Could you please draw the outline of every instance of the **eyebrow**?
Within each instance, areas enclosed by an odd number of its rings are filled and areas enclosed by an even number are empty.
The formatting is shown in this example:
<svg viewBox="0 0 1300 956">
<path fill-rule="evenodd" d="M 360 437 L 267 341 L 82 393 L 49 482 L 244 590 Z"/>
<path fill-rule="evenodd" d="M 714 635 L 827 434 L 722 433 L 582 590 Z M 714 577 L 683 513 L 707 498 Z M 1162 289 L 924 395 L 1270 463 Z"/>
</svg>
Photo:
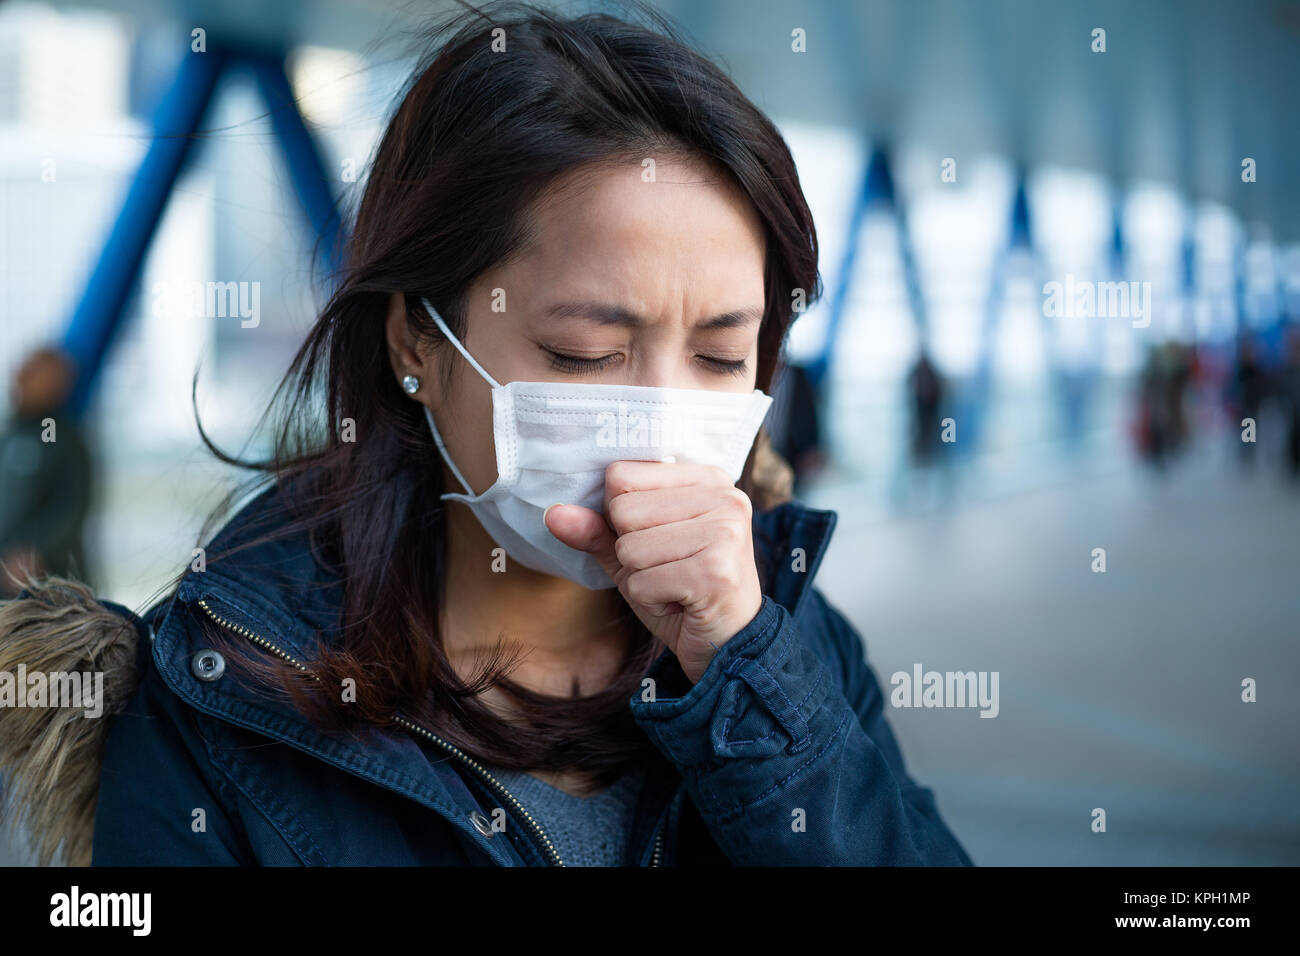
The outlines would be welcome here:
<svg viewBox="0 0 1300 956">
<path fill-rule="evenodd" d="M 551 318 L 585 318 L 603 325 L 613 325 L 634 328 L 647 324 L 643 318 L 622 307 L 591 302 L 559 303 L 547 309 L 544 314 Z M 727 329 L 741 327 L 762 320 L 764 309 L 756 307 L 749 307 L 716 315 L 700 323 L 696 328 L 707 329 Z"/>
</svg>

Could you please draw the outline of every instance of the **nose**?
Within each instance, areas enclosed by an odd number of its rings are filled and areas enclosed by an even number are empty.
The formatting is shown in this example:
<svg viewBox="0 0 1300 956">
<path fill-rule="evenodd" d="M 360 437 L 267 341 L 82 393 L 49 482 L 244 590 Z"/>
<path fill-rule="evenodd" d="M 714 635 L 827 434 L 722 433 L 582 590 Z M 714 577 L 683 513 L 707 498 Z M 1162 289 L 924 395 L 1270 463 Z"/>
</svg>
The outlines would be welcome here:
<svg viewBox="0 0 1300 956">
<path fill-rule="evenodd" d="M 674 369 L 667 367 L 667 363 L 656 363 L 653 368 L 648 368 L 641 371 L 633 384 L 642 386 L 672 388 L 685 388 L 690 387 L 690 382 L 681 374 L 680 363 L 677 363 L 678 368 Z"/>
<path fill-rule="evenodd" d="M 635 363 L 634 380 L 632 384 L 651 387 L 682 388 L 695 387 L 691 375 L 691 365 L 687 356 L 685 336 L 674 330 L 661 332 L 652 337 L 648 336 L 642 345 L 639 360 Z"/>
</svg>

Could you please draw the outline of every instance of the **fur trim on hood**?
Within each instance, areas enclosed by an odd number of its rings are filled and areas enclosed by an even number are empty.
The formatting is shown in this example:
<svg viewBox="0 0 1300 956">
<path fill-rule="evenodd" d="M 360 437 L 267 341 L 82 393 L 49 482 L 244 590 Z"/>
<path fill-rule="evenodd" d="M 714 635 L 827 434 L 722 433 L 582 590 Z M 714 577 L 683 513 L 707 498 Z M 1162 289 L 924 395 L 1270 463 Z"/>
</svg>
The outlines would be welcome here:
<svg viewBox="0 0 1300 956">
<path fill-rule="evenodd" d="M 143 622 L 124 607 L 116 611 L 99 602 L 84 583 L 64 578 L 54 577 L 30 582 L 18 599 L 0 602 L 0 744 L 0 821 L 15 835 L 21 830 L 43 867 L 57 861 L 84 867 L 91 863 L 95 811 L 104 743 L 112 717 L 121 711 L 138 686 L 137 647 Z M 102 675 L 102 683 L 90 682 L 100 693 L 69 706 L 58 706 L 56 685 L 51 682 L 45 706 L 16 706 L 14 695 L 26 695 L 28 688 L 19 682 L 20 669 L 26 675 Z"/>
<path fill-rule="evenodd" d="M 755 443 L 752 476 L 756 500 L 755 505 L 758 510 L 767 510 L 791 500 L 793 496 L 793 469 L 775 449 L 765 429 L 760 429 Z"/>
</svg>

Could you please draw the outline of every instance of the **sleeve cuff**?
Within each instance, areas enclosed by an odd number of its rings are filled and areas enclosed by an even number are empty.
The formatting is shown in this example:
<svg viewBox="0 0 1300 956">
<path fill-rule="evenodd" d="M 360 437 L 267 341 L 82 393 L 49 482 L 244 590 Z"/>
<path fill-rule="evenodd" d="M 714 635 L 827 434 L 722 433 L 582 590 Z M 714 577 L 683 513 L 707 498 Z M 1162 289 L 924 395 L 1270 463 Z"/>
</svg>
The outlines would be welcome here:
<svg viewBox="0 0 1300 956">
<path fill-rule="evenodd" d="M 765 595 L 761 608 L 752 621 L 720 648 L 697 683 L 691 686 L 671 651 L 665 651 L 646 675 L 654 680 L 655 700 L 644 700 L 639 693 L 629 702 L 634 719 L 666 756 L 681 768 L 716 762 L 724 758 L 770 756 L 780 752 L 794 755 L 809 745 L 812 740 L 805 709 L 816 703 L 817 694 L 805 693 L 799 701 L 792 699 L 779 677 L 794 648 L 795 630 L 785 609 Z"/>
</svg>

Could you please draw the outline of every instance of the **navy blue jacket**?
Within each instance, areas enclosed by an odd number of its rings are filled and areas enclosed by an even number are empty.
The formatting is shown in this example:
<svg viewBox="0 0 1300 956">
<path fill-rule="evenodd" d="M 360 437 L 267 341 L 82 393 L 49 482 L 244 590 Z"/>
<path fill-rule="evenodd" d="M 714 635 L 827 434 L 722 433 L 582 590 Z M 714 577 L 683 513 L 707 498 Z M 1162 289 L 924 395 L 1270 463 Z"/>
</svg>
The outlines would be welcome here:
<svg viewBox="0 0 1300 956">
<path fill-rule="evenodd" d="M 112 720 L 105 747 L 93 841 L 94 865 L 563 865 L 542 827 L 474 759 L 399 714 L 390 727 L 327 736 L 294 711 L 223 670 L 224 661 L 206 645 L 199 614 L 245 637 L 247 655 L 273 654 L 303 663 L 337 620 L 340 590 L 326 584 L 306 542 L 292 537 L 250 548 L 185 575 L 174 594 L 144 614 L 153 635 L 139 644 L 140 686 L 124 712 Z M 755 516 L 755 542 L 769 581 L 758 616 L 723 646 L 693 687 L 668 650 L 652 666 L 656 700 L 631 699 L 628 707 L 657 750 L 628 835 L 628 858 L 650 865 L 973 865 L 936 810 L 932 791 L 911 780 L 883 711 L 884 698 L 858 635 L 811 584 L 835 523 L 836 514 L 789 503 Z M 271 488 L 239 512 L 208 547 L 214 554 L 275 523 L 278 497 Z"/>
</svg>

